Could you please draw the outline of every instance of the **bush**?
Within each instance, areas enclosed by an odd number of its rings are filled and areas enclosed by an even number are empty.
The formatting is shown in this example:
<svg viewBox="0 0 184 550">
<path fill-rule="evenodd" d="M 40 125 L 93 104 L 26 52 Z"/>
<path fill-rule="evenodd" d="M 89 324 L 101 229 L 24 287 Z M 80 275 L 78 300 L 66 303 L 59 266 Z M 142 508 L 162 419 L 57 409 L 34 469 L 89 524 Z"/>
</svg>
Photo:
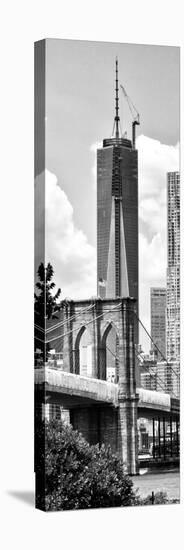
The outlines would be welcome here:
<svg viewBox="0 0 184 550">
<path fill-rule="evenodd" d="M 42 477 L 43 484 L 37 483 L 37 506 L 45 510 L 64 510 L 94 508 L 104 507 L 131 506 L 137 504 L 137 493 L 133 489 L 133 484 L 129 477 L 124 473 L 123 465 L 119 457 L 112 453 L 110 447 L 106 448 L 98 445 L 90 446 L 81 435 L 71 427 L 59 421 L 54 420 L 37 426 L 36 439 L 36 449 L 37 453 L 36 464 L 37 480 Z M 45 469 L 45 477 L 43 482 L 43 465 Z M 43 441 L 45 445 L 45 449 L 43 449 Z"/>
</svg>

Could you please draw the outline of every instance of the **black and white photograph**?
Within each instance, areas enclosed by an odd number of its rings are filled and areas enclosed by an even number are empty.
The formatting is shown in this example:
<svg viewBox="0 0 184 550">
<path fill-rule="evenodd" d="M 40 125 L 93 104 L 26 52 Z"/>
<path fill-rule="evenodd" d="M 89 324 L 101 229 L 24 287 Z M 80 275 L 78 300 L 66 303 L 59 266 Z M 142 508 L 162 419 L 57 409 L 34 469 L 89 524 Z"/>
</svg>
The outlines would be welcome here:
<svg viewBox="0 0 184 550">
<path fill-rule="evenodd" d="M 34 314 L 34 397 L 36 508 L 46 511 L 58 511 L 101 508 L 173 504 L 180 503 L 180 48 L 176 46 L 146 45 L 47 38 L 34 43 L 35 94 L 35 265 Z"/>
</svg>

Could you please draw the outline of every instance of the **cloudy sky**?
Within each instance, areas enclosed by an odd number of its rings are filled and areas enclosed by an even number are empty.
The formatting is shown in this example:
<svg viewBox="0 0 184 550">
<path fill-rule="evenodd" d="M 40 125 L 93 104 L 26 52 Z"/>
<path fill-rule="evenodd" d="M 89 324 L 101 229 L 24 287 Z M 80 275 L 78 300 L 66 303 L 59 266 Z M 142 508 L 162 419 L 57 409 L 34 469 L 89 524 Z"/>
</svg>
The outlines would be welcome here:
<svg viewBox="0 0 184 550">
<path fill-rule="evenodd" d="M 115 58 L 117 54 L 119 63 L 119 79 L 139 111 L 141 124 L 137 133 L 137 146 L 139 153 L 139 265 L 140 287 L 140 317 L 149 329 L 150 325 L 150 286 L 165 285 L 167 255 L 166 242 L 166 172 L 179 169 L 179 49 L 174 47 L 129 45 L 48 39 L 47 43 L 46 64 L 46 259 L 54 265 L 56 285 L 62 288 L 62 297 L 82 298 L 96 294 L 96 149 L 103 139 L 111 136 L 114 116 Z M 125 99 L 120 94 L 120 113 L 122 130 L 131 138 L 131 116 Z M 36 173 L 36 194 L 38 198 L 43 180 L 43 174 Z"/>
</svg>

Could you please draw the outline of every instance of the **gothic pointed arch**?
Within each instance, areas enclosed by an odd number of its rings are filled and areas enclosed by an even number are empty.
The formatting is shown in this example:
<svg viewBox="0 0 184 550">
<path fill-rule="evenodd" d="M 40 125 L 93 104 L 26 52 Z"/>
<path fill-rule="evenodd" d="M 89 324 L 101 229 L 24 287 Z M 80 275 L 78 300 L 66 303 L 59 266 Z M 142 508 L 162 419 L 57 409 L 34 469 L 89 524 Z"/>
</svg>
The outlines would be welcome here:
<svg viewBox="0 0 184 550">
<path fill-rule="evenodd" d="M 118 382 L 119 364 L 119 336 L 117 328 L 115 324 L 111 320 L 105 327 L 101 339 L 101 343 L 99 349 L 99 379 L 106 380 L 112 382 Z"/>
<path fill-rule="evenodd" d="M 87 329 L 89 328 L 84 325 L 82 325 L 79 330 L 76 337 L 75 341 L 74 356 L 75 357 L 74 364 L 75 374 L 86 376 L 91 376 L 92 366 L 92 356 L 91 358 L 92 341 L 90 331 Z"/>
<path fill-rule="evenodd" d="M 118 338 L 119 336 L 119 332 L 118 328 L 116 324 L 113 320 L 108 320 L 105 324 L 102 331 L 101 338 L 102 344 L 105 341 L 111 329 L 114 329 L 117 335 Z"/>
</svg>

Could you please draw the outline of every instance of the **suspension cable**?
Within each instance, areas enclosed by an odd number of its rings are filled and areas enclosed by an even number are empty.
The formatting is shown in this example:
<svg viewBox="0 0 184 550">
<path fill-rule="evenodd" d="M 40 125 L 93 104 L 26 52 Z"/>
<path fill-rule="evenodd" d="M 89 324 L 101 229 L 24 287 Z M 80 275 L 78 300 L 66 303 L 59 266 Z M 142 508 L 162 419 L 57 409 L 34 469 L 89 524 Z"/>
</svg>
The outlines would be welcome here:
<svg viewBox="0 0 184 550">
<path fill-rule="evenodd" d="M 53 326 L 46 328 L 48 329 L 43 329 L 43 328 L 36 324 L 34 325 L 39 331 L 44 333 L 44 334 L 52 331 L 65 325 L 68 321 L 69 320 L 64 320 L 66 321 L 60 321 L 54 325 L 51 325 Z M 78 314 L 78 316 L 82 314 L 86 311 L 90 310 L 95 307 L 95 304 L 92 304 L 86 308 L 83 308 Z M 76 316 L 76 314 L 75 314 L 70 317 L 70 320 L 73 320 Z"/>
<path fill-rule="evenodd" d="M 153 370 L 151 374 L 150 369 L 150 368 L 154 368 L 141 363 L 141 364 L 147 371 L 149 373 L 152 378 L 153 376 Z M 165 388 L 162 384 L 162 383 L 158 383 L 160 387 L 164 392 L 165 393 L 169 393 L 170 394 L 169 390 L 168 392 L 167 392 Z M 156 371 L 156 376 L 158 381 L 161 380 L 161 382 L 163 381 L 162 380 Z M 176 398 L 176 396 L 173 391 L 172 393 Z M 138 353 L 136 353 L 138 359 Z"/>
<path fill-rule="evenodd" d="M 35 338 L 45 344 L 50 343 L 55 340 L 60 339 L 58 338 L 63 338 L 68 335 L 79 330 L 79 327 L 74 328 L 74 329 L 67 332 L 63 334 L 46 341 L 41 339 L 37 337 Z M 99 319 L 99 318 L 103 317 L 120 306 L 121 304 L 121 302 L 118 303 L 120 304 L 116 304 L 113 308 L 109 309 L 105 312 L 104 312 L 96 317 L 95 316 L 95 320 Z M 94 323 L 94 319 L 93 319 L 87 323 L 85 323 L 85 327 L 92 323 Z"/>
<path fill-rule="evenodd" d="M 95 307 L 95 304 L 91 304 L 91 305 L 79 311 L 77 316 L 75 312 L 69 319 L 69 321 L 70 321 L 80 316 L 87 311 L 89 311 Z M 46 329 L 46 333 L 52 332 L 52 331 L 65 325 L 68 321 L 68 319 L 64 320 L 66 321 L 61 321 L 61 322 Z"/>
<path fill-rule="evenodd" d="M 174 374 L 179 378 L 179 375 L 168 362 L 167 360 L 151 336 L 142 322 L 137 315 L 135 311 L 133 312 L 139 322 L 154 345 L 164 361 L 165 363 L 166 361 L 167 366 L 169 366 Z"/>
<path fill-rule="evenodd" d="M 108 349 L 108 350 L 119 363 L 119 358 L 116 353 L 115 355 L 110 348 L 106 345 L 106 349 Z M 160 388 L 165 392 L 163 393 L 171 393 L 166 391 L 164 386 L 158 382 L 158 383 Z M 153 378 L 153 373 L 154 372 L 150 373 L 149 368 L 151 368 L 147 366 L 145 365 L 144 364 L 144 368 L 146 368 L 152 378 Z M 162 383 L 162 379 L 159 376 L 157 372 L 156 374 L 157 378 L 158 381 L 161 380 Z M 176 394 L 173 392 L 172 391 L 172 395 L 177 398 Z M 138 357 L 139 353 L 135 351 L 135 352 L 137 356 L 138 360 L 139 359 Z"/>
</svg>

